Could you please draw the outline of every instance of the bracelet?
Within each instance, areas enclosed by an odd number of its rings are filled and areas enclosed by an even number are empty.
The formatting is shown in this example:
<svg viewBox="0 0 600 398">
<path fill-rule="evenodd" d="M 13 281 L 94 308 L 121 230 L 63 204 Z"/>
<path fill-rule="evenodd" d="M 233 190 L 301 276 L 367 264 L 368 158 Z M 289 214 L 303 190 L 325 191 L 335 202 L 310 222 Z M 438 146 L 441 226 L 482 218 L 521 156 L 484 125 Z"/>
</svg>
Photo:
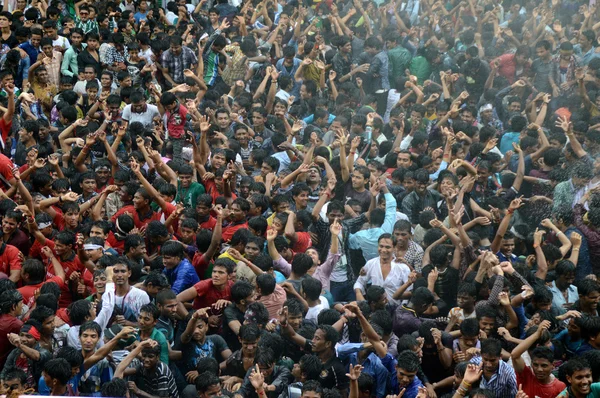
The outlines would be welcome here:
<svg viewBox="0 0 600 398">
<path fill-rule="evenodd" d="M 563 233 L 562 231 L 558 231 L 556 234 L 556 236 L 557 236 Z"/>
<path fill-rule="evenodd" d="M 467 383 L 464 379 L 461 384 L 461 385 L 463 384 L 466 386 L 464 387 L 470 388 L 472 386 L 468 381 Z"/>
<path fill-rule="evenodd" d="M 538 243 L 534 243 L 533 246 L 534 249 L 538 248 L 540 245 Z"/>
<path fill-rule="evenodd" d="M 574 248 L 571 250 L 575 251 L 579 251 L 581 249 L 579 248 Z"/>
<path fill-rule="evenodd" d="M 61 197 L 59 194 L 59 203 L 63 203 L 62 195 Z"/>
<path fill-rule="evenodd" d="M 514 209 L 508 209 L 507 214 L 513 215 L 512 214 L 514 213 Z"/>
</svg>

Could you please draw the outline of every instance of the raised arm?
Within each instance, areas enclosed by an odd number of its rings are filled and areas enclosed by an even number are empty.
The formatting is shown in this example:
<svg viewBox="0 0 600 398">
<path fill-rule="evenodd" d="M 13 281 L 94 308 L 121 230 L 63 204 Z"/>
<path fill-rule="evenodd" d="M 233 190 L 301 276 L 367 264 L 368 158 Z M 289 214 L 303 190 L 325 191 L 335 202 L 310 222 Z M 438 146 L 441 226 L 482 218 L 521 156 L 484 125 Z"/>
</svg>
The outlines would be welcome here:
<svg viewBox="0 0 600 398">
<path fill-rule="evenodd" d="M 490 250 L 495 254 L 500 248 L 502 239 L 507 230 L 514 211 L 521 207 L 524 203 L 522 202 L 521 197 L 513 200 L 510 204 L 506 214 L 500 224 L 497 231 L 494 239 L 491 246 Z"/>
</svg>

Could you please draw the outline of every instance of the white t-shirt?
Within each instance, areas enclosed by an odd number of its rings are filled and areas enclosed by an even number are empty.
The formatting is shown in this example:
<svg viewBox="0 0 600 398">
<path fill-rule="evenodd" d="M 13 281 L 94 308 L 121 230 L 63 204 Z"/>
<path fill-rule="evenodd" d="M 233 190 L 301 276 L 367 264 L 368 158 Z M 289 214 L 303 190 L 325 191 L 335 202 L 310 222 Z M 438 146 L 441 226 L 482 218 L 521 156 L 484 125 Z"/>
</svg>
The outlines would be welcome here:
<svg viewBox="0 0 600 398">
<path fill-rule="evenodd" d="M 152 126 L 153 118 L 156 116 L 160 116 L 157 106 L 150 104 L 146 104 L 146 108 L 145 112 L 141 113 L 135 113 L 131 111 L 132 105 L 130 104 L 123 109 L 122 118 L 130 123 L 137 122 L 141 122 L 145 128 L 151 128 Z"/>
<path fill-rule="evenodd" d="M 322 310 L 329 309 L 329 305 L 328 301 L 325 297 L 321 296 L 319 298 L 320 302 L 321 303 L 313 307 L 309 307 L 308 311 L 305 318 L 307 320 L 311 320 L 315 322 L 315 324 L 317 323 L 317 319 L 318 315 Z"/>
</svg>

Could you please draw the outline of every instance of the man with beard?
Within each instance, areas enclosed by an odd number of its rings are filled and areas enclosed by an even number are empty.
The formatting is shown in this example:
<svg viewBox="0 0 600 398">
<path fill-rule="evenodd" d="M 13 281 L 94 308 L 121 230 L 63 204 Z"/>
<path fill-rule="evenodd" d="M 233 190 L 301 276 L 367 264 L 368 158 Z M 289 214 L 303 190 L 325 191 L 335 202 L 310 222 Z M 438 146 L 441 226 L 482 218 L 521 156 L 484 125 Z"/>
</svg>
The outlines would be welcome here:
<svg viewBox="0 0 600 398">
<path fill-rule="evenodd" d="M 523 386 L 523 390 L 529 397 L 551 398 L 555 397 L 567 387 L 552 375 L 554 357 L 553 352 L 549 347 L 543 346 L 538 346 L 531 351 L 531 366 L 526 366 L 525 362 L 522 356 L 527 351 L 541 339 L 545 331 L 547 331 L 550 325 L 550 321 L 544 320 L 538 327 L 537 331 L 523 341 L 512 351 L 511 356 L 517 378 L 518 384 Z"/>
</svg>

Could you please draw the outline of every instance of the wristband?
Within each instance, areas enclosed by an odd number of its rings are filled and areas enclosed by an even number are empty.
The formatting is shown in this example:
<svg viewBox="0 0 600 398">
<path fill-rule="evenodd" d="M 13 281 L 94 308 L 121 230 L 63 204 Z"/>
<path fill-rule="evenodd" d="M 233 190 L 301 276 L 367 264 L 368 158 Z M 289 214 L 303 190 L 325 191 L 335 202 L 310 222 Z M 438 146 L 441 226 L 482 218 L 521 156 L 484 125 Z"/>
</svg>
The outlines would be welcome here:
<svg viewBox="0 0 600 398">
<path fill-rule="evenodd" d="M 514 213 L 514 209 L 508 209 L 507 214 L 513 215 L 512 214 Z"/>
<path fill-rule="evenodd" d="M 538 248 L 540 245 L 538 243 L 534 243 L 533 246 L 534 249 Z"/>
</svg>

